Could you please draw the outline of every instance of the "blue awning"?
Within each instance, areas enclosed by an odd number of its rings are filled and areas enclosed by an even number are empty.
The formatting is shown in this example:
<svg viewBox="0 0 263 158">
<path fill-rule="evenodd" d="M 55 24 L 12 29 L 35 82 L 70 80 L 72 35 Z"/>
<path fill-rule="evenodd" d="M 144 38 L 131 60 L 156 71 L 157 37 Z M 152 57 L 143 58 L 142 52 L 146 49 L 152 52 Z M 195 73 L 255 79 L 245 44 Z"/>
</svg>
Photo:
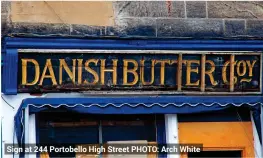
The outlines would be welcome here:
<svg viewBox="0 0 263 158">
<path fill-rule="evenodd" d="M 260 96 L 192 96 L 154 96 L 120 97 L 115 97 L 85 97 L 69 98 L 71 97 L 63 98 L 51 98 L 41 97 L 24 99 L 20 107 L 15 116 L 15 126 L 17 138 L 20 145 L 23 144 L 24 140 L 23 135 L 24 131 L 23 127 L 24 121 L 24 114 L 23 112 L 26 107 L 29 107 L 29 113 L 36 113 L 41 112 L 52 109 L 65 110 L 73 112 L 81 113 L 100 114 L 182 114 L 197 113 L 214 111 L 218 110 L 222 110 L 232 106 L 243 106 L 258 107 L 263 104 L 263 98 Z"/>
<path fill-rule="evenodd" d="M 29 98 L 24 100 L 21 106 L 25 107 L 29 106 L 31 113 L 39 112 L 49 108 L 69 108 L 75 111 L 82 113 L 114 114 L 137 114 L 139 113 L 144 114 L 155 113 L 153 114 L 160 113 L 164 114 L 171 113 L 191 113 L 198 112 L 211 111 L 223 108 L 229 105 L 238 106 L 246 105 L 253 106 L 260 104 L 262 104 L 262 97 L 258 96 L 248 96 L 244 97 L 234 96 L 222 96 L 218 97 L 214 96 L 156 96 L 154 97 L 146 96 L 144 97 L 96 97 L 74 98 Z"/>
</svg>

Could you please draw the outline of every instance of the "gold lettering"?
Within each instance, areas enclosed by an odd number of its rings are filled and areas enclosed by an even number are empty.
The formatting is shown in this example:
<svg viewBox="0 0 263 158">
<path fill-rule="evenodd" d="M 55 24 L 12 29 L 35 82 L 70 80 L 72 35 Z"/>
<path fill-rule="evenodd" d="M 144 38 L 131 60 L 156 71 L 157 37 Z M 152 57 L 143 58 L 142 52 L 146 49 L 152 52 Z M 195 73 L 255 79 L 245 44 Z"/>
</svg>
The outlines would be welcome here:
<svg viewBox="0 0 263 158">
<path fill-rule="evenodd" d="M 113 68 L 111 69 L 105 69 L 105 59 L 101 59 L 101 73 L 100 71 L 101 79 L 101 84 L 104 85 L 105 83 L 105 72 L 112 72 L 113 74 L 113 85 L 116 85 L 117 83 L 117 64 L 118 60 L 116 59 L 112 59 L 113 63 Z"/>
<path fill-rule="evenodd" d="M 244 76 L 246 73 L 246 62 L 243 60 L 242 60 L 238 62 L 237 65 L 237 72 L 238 76 Z M 240 67 L 241 65 L 242 64 L 243 70 L 242 73 Z"/>
<path fill-rule="evenodd" d="M 63 79 L 62 76 L 63 67 L 64 69 L 69 76 L 73 83 L 74 85 L 75 83 L 75 73 L 76 59 L 73 59 L 72 71 L 70 70 L 66 62 L 65 63 L 65 59 L 59 59 L 60 63 L 59 72 L 59 83 L 61 86 L 62 82 Z"/>
<path fill-rule="evenodd" d="M 143 85 L 149 85 L 153 84 L 154 80 L 154 70 L 155 60 L 152 60 L 151 63 L 151 78 L 150 82 L 145 82 L 144 75 L 144 64 L 145 60 L 141 60 L 140 63 L 141 69 L 140 76 L 142 84 Z"/>
<path fill-rule="evenodd" d="M 235 61 L 235 56 L 236 55 L 232 54 L 230 56 L 230 79 L 229 83 L 230 87 L 228 88 L 230 88 L 230 92 L 233 92 L 234 91 L 235 77 L 236 79 L 235 75 L 234 68 L 236 62 Z"/>
<path fill-rule="evenodd" d="M 170 66 L 171 65 L 178 63 L 178 61 L 176 60 L 171 60 L 170 62 Z"/>
<path fill-rule="evenodd" d="M 206 70 L 205 73 L 205 74 L 209 76 L 211 84 L 214 86 L 216 86 L 218 84 L 214 79 L 213 75 L 212 74 L 215 70 L 215 65 L 213 61 L 211 60 L 206 60 L 205 64 L 206 63 L 207 63 L 211 65 L 211 69 L 210 70 Z"/>
<path fill-rule="evenodd" d="M 160 85 L 164 85 L 165 77 L 165 66 L 166 62 L 168 64 L 170 64 L 170 60 L 156 60 L 155 64 L 161 63 L 160 72 Z"/>
<path fill-rule="evenodd" d="M 39 80 L 40 70 L 39 65 L 37 61 L 33 59 L 21 59 L 22 61 L 22 85 L 35 85 L 38 81 Z M 34 64 L 35 68 L 35 76 L 34 80 L 30 83 L 27 82 L 27 63 L 30 62 Z"/>
<path fill-rule="evenodd" d="M 78 84 L 82 84 L 82 65 L 83 59 L 77 59 L 78 61 Z"/>
<path fill-rule="evenodd" d="M 53 86 L 63 84 L 63 78 L 65 81 L 65 74 L 69 76 L 73 84 L 88 84 L 93 85 L 98 84 L 105 85 L 108 80 L 105 76 L 112 75 L 112 84 L 117 86 L 117 75 L 118 67 L 117 69 L 118 59 L 113 59 L 108 62 L 112 62 L 110 68 L 107 68 L 106 59 L 91 59 L 83 61 L 85 59 L 72 59 L 72 64 L 68 65 L 69 63 L 64 59 L 59 59 L 59 69 L 58 76 L 55 76 L 53 67 L 52 66 L 52 59 L 47 59 L 42 73 L 38 62 L 34 59 L 21 59 L 22 67 L 22 74 L 21 85 L 43 85 L 44 79 L 49 79 Z M 146 64 L 146 60 L 143 59 L 139 61 L 132 59 L 123 59 L 123 64 L 123 85 L 130 86 L 137 85 L 140 79 L 141 85 L 154 85 L 156 75 L 155 68 L 157 63 L 160 68 L 160 85 L 165 85 L 167 76 L 167 68 L 173 64 L 176 64 L 177 74 L 175 74 L 179 92 L 181 89 L 181 73 L 182 69 L 180 65 L 185 64 L 186 68 L 186 81 L 185 86 L 200 86 L 201 91 L 205 91 L 205 83 L 210 83 L 214 86 L 218 85 L 215 77 L 213 76 L 216 71 L 216 66 L 213 60 L 207 60 L 203 54 L 201 60 L 182 60 L 182 55 L 179 55 L 178 60 L 160 59 L 157 60 L 153 59 Z M 235 61 L 235 57 L 231 56 L 230 60 L 225 62 L 222 68 L 222 80 L 224 84 L 230 85 L 230 91 L 234 90 L 233 88 L 237 81 L 242 82 L 251 82 L 256 64 L 257 60 L 239 60 Z M 29 66 L 34 67 L 35 74 L 29 79 L 27 72 Z M 83 76 L 84 71 L 90 73 L 93 80 L 85 79 Z M 201 78 L 192 79 L 193 77 L 199 74 L 199 70 L 201 74 Z M 96 68 L 92 66 L 94 65 L 100 69 L 99 73 Z M 129 82 L 129 77 L 133 78 Z M 79 68 L 76 70 L 76 65 Z M 211 81 L 206 81 L 207 78 Z M 201 63 L 201 69 L 199 69 Z M 57 77 L 59 77 L 57 81 Z"/>
<path fill-rule="evenodd" d="M 252 65 L 251 63 L 248 59 L 246 62 L 249 68 L 249 77 L 252 77 L 253 75 L 253 68 L 256 62 L 256 60 L 253 60 Z"/>
<path fill-rule="evenodd" d="M 99 77 L 96 71 L 90 68 L 89 65 L 90 63 L 94 63 L 95 65 L 96 66 L 97 66 L 98 60 L 99 59 L 90 59 L 86 61 L 85 64 L 85 70 L 93 75 L 94 79 L 93 82 L 89 83 L 86 81 L 88 80 L 84 80 L 84 84 L 92 84 L 94 85 L 98 83 L 99 79 Z"/>
<path fill-rule="evenodd" d="M 40 79 L 39 85 L 41 86 L 43 84 L 43 80 L 46 78 L 50 78 L 52 81 L 52 85 L 57 85 L 56 79 L 54 73 L 52 66 L 51 59 L 47 59 L 46 62 L 42 75 Z M 46 75 L 46 72 L 48 68 L 49 72 L 50 75 Z"/>
<path fill-rule="evenodd" d="M 222 78 L 224 83 L 228 83 L 227 77 L 226 76 L 227 68 L 230 63 L 230 61 L 226 61 L 223 66 L 222 71 Z"/>
<path fill-rule="evenodd" d="M 226 72 L 227 72 L 227 68 L 230 63 L 230 61 L 226 61 L 223 66 L 222 71 L 222 78 L 224 83 L 227 84 L 229 83 L 227 79 Z M 234 84 L 237 83 L 237 78 L 238 77 L 234 76 Z M 236 62 L 236 60 L 234 63 L 235 66 Z"/>
<path fill-rule="evenodd" d="M 252 79 L 250 79 L 244 78 L 240 80 L 240 83 L 245 82 L 251 82 Z"/>
<path fill-rule="evenodd" d="M 123 85 L 135 85 L 138 81 L 138 76 L 137 72 L 136 72 L 138 68 L 138 64 L 135 60 L 129 59 L 124 59 L 123 61 L 124 65 L 123 70 Z M 130 73 L 134 75 L 134 80 L 132 82 L 128 83 L 128 73 Z M 128 69 L 128 63 L 133 63 L 134 66 L 133 69 Z"/>
<path fill-rule="evenodd" d="M 187 65 L 186 70 L 187 71 L 186 78 L 186 86 L 198 86 L 200 82 L 200 80 L 195 81 L 197 82 L 191 83 L 191 73 L 193 72 L 198 74 L 199 72 L 199 71 L 198 67 L 194 69 L 191 68 L 192 63 L 199 64 L 200 64 L 200 61 L 196 60 L 187 60 L 186 63 L 186 67 Z"/>
</svg>

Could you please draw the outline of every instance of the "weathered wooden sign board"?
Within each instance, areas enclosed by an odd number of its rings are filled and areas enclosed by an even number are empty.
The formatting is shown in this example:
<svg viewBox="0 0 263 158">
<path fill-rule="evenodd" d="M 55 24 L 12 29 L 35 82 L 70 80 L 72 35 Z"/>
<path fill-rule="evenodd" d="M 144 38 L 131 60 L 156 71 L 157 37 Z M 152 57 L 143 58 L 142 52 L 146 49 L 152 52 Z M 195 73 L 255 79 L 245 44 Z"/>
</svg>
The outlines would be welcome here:
<svg viewBox="0 0 263 158">
<path fill-rule="evenodd" d="M 137 91 L 142 92 L 147 91 L 151 91 L 155 93 L 184 93 L 191 92 L 196 93 L 200 92 L 207 93 L 257 93 L 261 92 L 261 53 L 245 52 L 187 52 L 165 51 L 156 53 L 151 51 L 137 53 L 133 50 L 130 54 L 128 49 L 127 51 L 105 51 L 101 52 L 83 51 L 59 52 L 45 51 L 45 53 L 35 52 L 19 52 L 18 92 L 47 92 L 70 91 Z"/>
</svg>

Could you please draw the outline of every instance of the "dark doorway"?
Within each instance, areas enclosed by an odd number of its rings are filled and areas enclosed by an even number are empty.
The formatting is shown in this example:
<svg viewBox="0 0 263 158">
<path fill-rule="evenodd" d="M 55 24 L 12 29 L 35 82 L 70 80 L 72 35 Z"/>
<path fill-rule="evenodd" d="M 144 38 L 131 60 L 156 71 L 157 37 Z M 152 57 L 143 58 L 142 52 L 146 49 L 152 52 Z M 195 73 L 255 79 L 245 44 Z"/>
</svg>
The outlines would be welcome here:
<svg viewBox="0 0 263 158">
<path fill-rule="evenodd" d="M 241 158 L 242 156 L 242 151 L 240 150 L 238 151 L 208 151 L 194 152 L 188 153 L 188 158 L 199 158 L 197 157 L 201 158 L 205 157 L 216 158 L 222 157 L 227 158 L 225 157 L 230 158 L 231 156 L 231 158 L 235 157 L 233 158 Z"/>
</svg>

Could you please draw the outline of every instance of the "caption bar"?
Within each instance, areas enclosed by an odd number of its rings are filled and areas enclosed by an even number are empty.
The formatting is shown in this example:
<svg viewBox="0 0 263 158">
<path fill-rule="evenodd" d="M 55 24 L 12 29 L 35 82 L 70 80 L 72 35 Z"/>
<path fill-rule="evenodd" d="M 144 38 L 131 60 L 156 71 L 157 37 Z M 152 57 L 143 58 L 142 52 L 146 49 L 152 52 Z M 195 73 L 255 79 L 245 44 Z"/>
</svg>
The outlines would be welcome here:
<svg viewBox="0 0 263 158">
<path fill-rule="evenodd" d="M 40 145 L 26 144 L 25 147 L 20 147 L 17 145 L 9 144 L 5 144 L 5 154 L 13 154 L 26 153 L 30 154 L 41 153 L 62 153 L 67 152 L 81 154 L 137 154 L 158 153 L 177 154 L 181 153 L 192 152 L 200 152 L 204 149 L 202 144 L 166 144 L 162 145 L 150 144 L 113 144 L 95 145 L 97 144 L 91 145 L 84 145 L 86 144 L 80 145 L 67 145 L 69 144 L 63 145 Z"/>
</svg>

